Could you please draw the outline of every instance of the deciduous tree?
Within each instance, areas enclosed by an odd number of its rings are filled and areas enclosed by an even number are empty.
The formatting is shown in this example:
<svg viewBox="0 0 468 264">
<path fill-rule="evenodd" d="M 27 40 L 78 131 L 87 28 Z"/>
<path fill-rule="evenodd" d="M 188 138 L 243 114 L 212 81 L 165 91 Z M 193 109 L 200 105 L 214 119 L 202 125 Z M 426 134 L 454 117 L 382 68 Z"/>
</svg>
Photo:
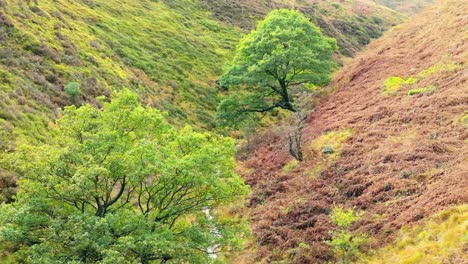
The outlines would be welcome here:
<svg viewBox="0 0 468 264">
<path fill-rule="evenodd" d="M 234 59 L 219 80 L 220 85 L 231 89 L 231 94 L 221 102 L 218 107 L 217 118 L 220 124 L 228 126 L 239 123 L 257 113 L 264 113 L 276 108 L 282 108 L 296 113 L 296 108 L 293 88 L 302 85 L 321 86 L 330 81 L 330 72 L 336 67 L 331 55 L 337 50 L 336 40 L 322 35 L 321 31 L 299 12 L 290 10 L 277 10 L 272 12 L 259 24 L 257 28 L 241 40 Z"/>
<path fill-rule="evenodd" d="M 72 106 L 65 108 L 63 115 L 56 123 L 55 136 L 39 148 L 26 145 L 19 146 L 16 152 L 2 162 L 21 176 L 20 189 L 14 204 L 0 206 L 0 243 L 8 243 L 17 247 L 16 257 L 36 263 L 125 263 L 174 262 L 207 263 L 209 259 L 208 249 L 215 245 L 219 248 L 237 246 L 245 230 L 242 220 L 235 217 L 223 218 L 215 213 L 218 206 L 227 205 L 242 198 L 248 190 L 239 176 L 234 173 L 234 143 L 232 139 L 193 131 L 189 126 L 178 131 L 166 123 L 164 115 L 159 110 L 144 107 L 140 104 L 136 95 L 126 91 L 100 109 L 87 105 L 79 108 Z M 212 216 L 207 216 L 206 210 L 211 210 Z"/>
</svg>

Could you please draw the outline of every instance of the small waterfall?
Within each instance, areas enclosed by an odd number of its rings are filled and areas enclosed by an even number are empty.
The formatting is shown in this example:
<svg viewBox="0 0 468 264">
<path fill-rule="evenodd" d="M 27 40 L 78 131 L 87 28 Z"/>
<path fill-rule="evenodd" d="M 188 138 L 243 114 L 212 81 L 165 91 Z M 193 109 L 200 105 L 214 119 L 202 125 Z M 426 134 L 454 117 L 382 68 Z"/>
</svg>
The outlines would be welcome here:
<svg viewBox="0 0 468 264">
<path fill-rule="evenodd" d="M 218 253 L 219 245 L 215 245 L 210 245 L 207 249 L 208 254 L 211 259 L 215 259 L 218 258 Z M 212 221 L 213 217 L 209 208 L 204 208 L 203 211 L 205 214 L 208 220 L 208 221 Z M 219 232 L 216 227 L 211 226 L 210 233 L 216 236 L 220 236 Z"/>
</svg>

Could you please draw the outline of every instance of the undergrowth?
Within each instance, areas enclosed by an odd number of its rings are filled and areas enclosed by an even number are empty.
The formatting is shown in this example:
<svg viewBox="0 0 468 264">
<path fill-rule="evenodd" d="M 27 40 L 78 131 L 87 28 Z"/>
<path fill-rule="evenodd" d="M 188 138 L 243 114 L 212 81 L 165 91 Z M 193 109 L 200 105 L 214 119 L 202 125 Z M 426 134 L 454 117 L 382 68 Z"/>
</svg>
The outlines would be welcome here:
<svg viewBox="0 0 468 264">
<path fill-rule="evenodd" d="M 338 159 L 341 152 L 345 145 L 344 144 L 347 139 L 352 135 L 353 131 L 349 129 L 338 131 L 333 131 L 323 134 L 314 140 L 306 146 L 306 156 L 314 156 L 316 162 L 310 172 L 311 176 L 316 176 L 330 165 L 334 163 Z"/>
<path fill-rule="evenodd" d="M 418 80 L 412 77 L 410 77 L 406 79 L 404 79 L 400 77 L 390 77 L 385 81 L 384 86 L 384 88 L 382 93 L 385 95 L 395 95 L 402 86 L 403 85 L 408 85 L 416 83 Z"/>
<path fill-rule="evenodd" d="M 361 263 L 393 263 L 398 264 L 429 263 L 464 263 L 468 260 L 468 256 L 464 253 L 468 244 L 468 206 L 467 204 L 447 209 L 433 217 L 425 223 L 411 228 L 403 228 L 397 237 L 396 242 L 384 248 L 378 250 L 368 257 L 361 260 Z"/>
</svg>

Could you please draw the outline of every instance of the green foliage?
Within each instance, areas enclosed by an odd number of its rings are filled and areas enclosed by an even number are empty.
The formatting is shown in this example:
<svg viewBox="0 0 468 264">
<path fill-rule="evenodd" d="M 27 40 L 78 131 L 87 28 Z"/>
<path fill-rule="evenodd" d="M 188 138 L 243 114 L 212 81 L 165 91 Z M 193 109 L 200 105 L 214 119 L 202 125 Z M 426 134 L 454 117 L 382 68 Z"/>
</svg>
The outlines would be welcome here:
<svg viewBox="0 0 468 264">
<path fill-rule="evenodd" d="M 361 214 L 357 214 L 352 210 L 345 211 L 341 208 L 335 206 L 332 211 L 331 217 L 333 222 L 337 225 L 338 229 L 332 232 L 332 239 L 327 243 L 331 246 L 337 260 L 341 263 L 350 263 L 354 258 L 360 254 L 360 247 L 367 241 L 367 236 L 363 234 L 359 235 L 353 235 L 350 231 L 352 224 L 357 221 L 361 218 Z"/>
<path fill-rule="evenodd" d="M 405 81 L 403 78 L 399 77 L 388 77 L 390 78 L 386 79 L 383 92 L 386 94 L 391 94 L 397 92 L 400 87 L 400 85 L 405 83 Z"/>
<path fill-rule="evenodd" d="M 427 94 L 431 93 L 435 91 L 435 86 L 431 85 L 430 86 L 418 88 L 412 89 L 408 91 L 408 96 L 411 96 L 419 94 Z"/>
<path fill-rule="evenodd" d="M 342 9 L 341 5 L 337 3 L 331 3 L 331 4 L 334 8 L 339 10 Z"/>
<path fill-rule="evenodd" d="M 294 159 L 292 159 L 283 166 L 282 171 L 283 173 L 287 173 L 294 169 L 298 166 L 299 162 L 298 160 Z"/>
<path fill-rule="evenodd" d="M 75 98 L 79 96 L 81 92 L 80 90 L 81 84 L 76 82 L 71 82 L 65 86 L 64 89 L 65 93 L 70 96 L 70 97 Z"/>
<path fill-rule="evenodd" d="M 331 57 L 336 49 L 336 43 L 334 39 L 323 36 L 319 29 L 308 21 L 300 12 L 288 10 L 274 10 L 264 20 L 260 22 L 257 28 L 241 40 L 236 52 L 236 56 L 219 80 L 222 86 L 234 89 L 234 94 L 222 101 L 218 108 L 217 120 L 222 124 L 235 126 L 239 125 L 239 121 L 244 120 L 249 116 L 259 113 L 264 113 L 276 108 L 280 108 L 295 112 L 294 98 L 292 87 L 298 86 L 302 84 L 312 84 L 318 86 L 326 84 L 330 79 L 329 73 L 336 67 Z"/>
<path fill-rule="evenodd" d="M 361 214 L 357 214 L 352 210 L 351 209 L 346 211 L 339 207 L 335 207 L 332 211 L 331 216 L 332 220 L 339 228 L 343 228 L 346 229 L 350 228 L 353 223 L 357 221 L 361 218 Z"/>
<path fill-rule="evenodd" d="M 311 247 L 306 243 L 304 242 L 300 242 L 298 246 L 300 248 L 307 249 Z"/>
<path fill-rule="evenodd" d="M 406 80 L 400 77 L 390 77 L 385 81 L 384 85 L 383 94 L 386 95 L 392 95 L 396 93 L 400 88 L 402 85 L 406 84 L 408 85 L 416 83 L 418 80 L 412 77 L 410 77 Z"/>
<path fill-rule="evenodd" d="M 214 213 L 217 206 L 227 206 L 243 197 L 248 191 L 241 178 L 234 173 L 234 143 L 232 139 L 193 131 L 190 126 L 178 131 L 165 122 L 165 115 L 155 109 L 142 107 L 136 94 L 125 91 L 99 109 L 86 105 L 79 108 L 73 106 L 67 107 L 53 129 L 52 136 L 42 146 L 19 145 L 16 152 L 3 158 L 2 164 L 21 175 L 20 190 L 14 203 L 0 206 L 0 243 L 16 244 L 15 258 L 36 263 L 148 263 L 155 260 L 172 262 L 207 263 L 210 259 L 206 249 L 215 246 L 221 249 L 238 247 L 245 230 L 243 220 L 236 217 L 223 217 Z M 206 210 L 211 210 L 212 216 L 206 215 Z"/>
</svg>

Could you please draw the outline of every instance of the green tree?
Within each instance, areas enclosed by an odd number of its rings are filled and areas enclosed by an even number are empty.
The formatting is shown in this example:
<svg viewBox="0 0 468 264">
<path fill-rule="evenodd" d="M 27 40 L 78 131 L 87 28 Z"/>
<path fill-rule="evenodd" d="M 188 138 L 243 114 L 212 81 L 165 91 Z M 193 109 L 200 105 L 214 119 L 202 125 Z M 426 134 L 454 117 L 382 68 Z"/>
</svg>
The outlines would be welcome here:
<svg viewBox="0 0 468 264">
<path fill-rule="evenodd" d="M 81 92 L 80 87 L 81 89 L 81 84 L 76 82 L 69 82 L 64 88 L 65 93 L 70 96 L 74 104 L 75 104 Z"/>
<path fill-rule="evenodd" d="M 334 207 L 331 215 L 332 221 L 337 225 L 338 229 L 332 232 L 332 239 L 328 243 L 332 248 L 336 258 L 341 262 L 339 263 L 347 264 L 352 262 L 350 261 L 360 253 L 360 247 L 367 241 L 367 236 L 363 234 L 357 235 L 353 235 L 350 231 L 352 224 L 357 221 L 361 218 L 361 214 L 357 214 L 352 210 L 344 211 L 342 208 Z"/>
<path fill-rule="evenodd" d="M 7 243 L 17 249 L 16 257 L 26 262 L 41 263 L 206 263 L 210 261 L 209 248 L 232 248 L 238 246 L 245 230 L 244 221 L 237 217 L 222 217 L 216 214 L 216 208 L 229 205 L 234 201 L 241 199 L 248 191 L 241 178 L 234 173 L 234 143 L 232 139 L 209 134 L 194 132 L 189 126 L 178 131 L 166 123 L 164 115 L 157 110 L 143 107 L 135 94 L 125 91 L 98 110 L 88 105 L 79 108 L 72 106 L 65 108 L 63 115 L 56 123 L 52 138 L 45 145 L 34 147 L 25 144 L 18 147 L 17 151 L 4 159 L 3 163 L 20 175 L 20 190 L 13 204 L 0 206 L 0 244 Z M 211 210 L 211 215 L 207 215 L 206 210 Z"/>
<path fill-rule="evenodd" d="M 257 26 L 259 27 L 242 39 L 237 49 L 235 57 L 218 82 L 221 86 L 234 89 L 230 96 L 223 100 L 218 107 L 217 117 L 220 125 L 229 125 L 239 123 L 256 113 L 264 113 L 276 108 L 282 108 L 293 112 L 297 111 L 294 101 L 294 92 L 292 88 L 305 84 L 312 86 L 322 86 L 330 81 L 330 72 L 336 67 L 331 55 L 337 50 L 336 40 L 322 35 L 321 31 L 299 12 L 290 10 L 274 10 Z"/>
</svg>

